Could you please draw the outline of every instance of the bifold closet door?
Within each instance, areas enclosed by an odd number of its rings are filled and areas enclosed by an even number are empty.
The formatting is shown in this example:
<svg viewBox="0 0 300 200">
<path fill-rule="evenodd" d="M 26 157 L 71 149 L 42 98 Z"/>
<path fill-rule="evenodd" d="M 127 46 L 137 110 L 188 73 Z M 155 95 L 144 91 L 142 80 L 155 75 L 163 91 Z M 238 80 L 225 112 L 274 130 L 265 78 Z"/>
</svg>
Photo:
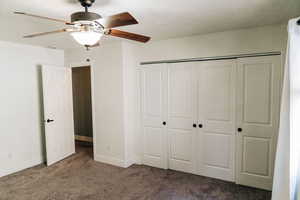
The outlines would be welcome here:
<svg viewBox="0 0 300 200">
<path fill-rule="evenodd" d="M 236 60 L 221 60 L 218 61 L 197 62 L 198 78 L 198 143 L 196 151 L 198 156 L 198 174 L 229 181 L 234 181 L 235 151 L 235 104 L 236 70 Z"/>
<path fill-rule="evenodd" d="M 165 65 L 152 65 L 154 66 L 143 67 L 141 71 L 141 90 L 142 95 L 141 99 L 142 103 L 142 120 L 143 142 L 143 164 L 155 167 L 162 168 L 167 168 L 167 158 L 166 119 L 166 110 L 167 106 L 166 99 L 167 94 L 166 89 L 167 85 L 166 74 L 166 70 Z"/>
<path fill-rule="evenodd" d="M 196 118 L 196 91 L 195 70 L 194 63 L 176 63 L 176 64 L 167 64 L 168 74 L 168 97 L 167 122 L 168 148 L 168 164 L 170 169 L 192 173 L 195 173 L 196 167 L 196 135 L 197 131 Z"/>
<path fill-rule="evenodd" d="M 237 176 L 236 180 L 238 184 L 246 185 L 264 189 L 271 190 L 272 186 L 272 182 L 277 135 L 278 134 L 279 112 L 281 76 L 281 56 L 268 56 L 266 57 L 248 58 L 238 59 L 238 80 L 237 84 L 238 88 L 237 99 L 237 127 L 239 128 L 237 134 Z"/>
</svg>

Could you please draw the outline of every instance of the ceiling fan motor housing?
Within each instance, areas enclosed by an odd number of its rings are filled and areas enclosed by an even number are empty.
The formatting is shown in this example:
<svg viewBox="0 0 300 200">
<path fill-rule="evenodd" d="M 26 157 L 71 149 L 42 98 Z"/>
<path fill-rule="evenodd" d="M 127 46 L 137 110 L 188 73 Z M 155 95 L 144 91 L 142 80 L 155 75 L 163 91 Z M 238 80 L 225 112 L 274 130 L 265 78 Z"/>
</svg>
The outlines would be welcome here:
<svg viewBox="0 0 300 200">
<path fill-rule="evenodd" d="M 71 15 L 71 22 L 74 23 L 72 22 L 83 21 L 92 21 L 97 20 L 103 17 L 100 16 L 102 15 L 96 14 L 98 13 L 86 12 L 76 12 Z"/>
<path fill-rule="evenodd" d="M 79 0 L 79 1 L 83 7 L 91 7 L 92 5 L 95 1 L 96 0 Z"/>
</svg>

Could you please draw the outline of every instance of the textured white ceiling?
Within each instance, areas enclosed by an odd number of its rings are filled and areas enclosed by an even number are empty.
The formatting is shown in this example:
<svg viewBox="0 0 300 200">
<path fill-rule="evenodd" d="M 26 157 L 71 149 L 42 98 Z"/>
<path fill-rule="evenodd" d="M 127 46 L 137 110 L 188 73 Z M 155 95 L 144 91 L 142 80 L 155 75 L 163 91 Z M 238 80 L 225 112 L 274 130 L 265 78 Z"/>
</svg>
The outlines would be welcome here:
<svg viewBox="0 0 300 200">
<path fill-rule="evenodd" d="M 288 19 L 300 15 L 300 0 L 184 0 L 96 0 L 95 5 L 89 10 L 105 16 L 121 12 L 128 11 L 139 21 L 139 24 L 120 28 L 121 29 L 150 36 L 155 40 L 186 36 L 243 28 L 283 23 L 287 22 Z M 43 46 L 53 46 L 64 49 L 79 47 L 67 33 L 28 39 L 23 39 L 21 35 L 58 29 L 65 26 L 62 24 L 45 20 L 34 19 L 29 17 L 13 15 L 12 11 L 21 11 L 34 14 L 64 19 L 68 19 L 71 13 L 84 10 L 76 0 L 1 0 L 0 5 L 0 21 L 1 27 L 0 36 L 0 40 L 6 40 Z"/>
</svg>

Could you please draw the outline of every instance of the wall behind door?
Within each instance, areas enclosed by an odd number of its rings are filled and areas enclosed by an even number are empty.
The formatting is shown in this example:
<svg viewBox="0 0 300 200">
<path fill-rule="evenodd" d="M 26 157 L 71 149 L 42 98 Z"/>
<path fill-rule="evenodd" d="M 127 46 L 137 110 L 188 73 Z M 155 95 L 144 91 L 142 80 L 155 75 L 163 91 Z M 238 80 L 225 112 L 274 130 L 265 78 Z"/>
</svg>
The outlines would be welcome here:
<svg viewBox="0 0 300 200">
<path fill-rule="evenodd" d="M 0 137 L 0 177 L 35 165 L 40 164 L 43 160 L 43 156 L 42 129 L 41 124 L 43 120 L 41 113 L 40 87 L 38 66 L 42 64 L 47 64 L 63 66 L 64 62 L 64 52 L 60 50 L 46 49 L 46 48 L 23 45 L 0 41 L 0 58 L 1 62 L 0 69 L 1 69 L 0 76 Z"/>
</svg>

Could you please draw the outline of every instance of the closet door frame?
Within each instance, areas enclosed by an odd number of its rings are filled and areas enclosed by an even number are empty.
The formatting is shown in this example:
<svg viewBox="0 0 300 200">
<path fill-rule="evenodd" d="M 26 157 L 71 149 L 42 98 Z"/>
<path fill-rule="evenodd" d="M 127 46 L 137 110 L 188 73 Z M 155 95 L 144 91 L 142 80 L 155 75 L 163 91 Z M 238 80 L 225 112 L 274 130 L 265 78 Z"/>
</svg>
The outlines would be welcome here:
<svg viewBox="0 0 300 200">
<path fill-rule="evenodd" d="M 151 65 L 141 66 L 138 68 L 139 74 L 139 78 L 140 86 L 139 90 L 140 94 L 138 98 L 139 98 L 140 106 L 140 131 L 142 134 L 144 125 L 143 122 L 143 103 L 142 86 L 142 72 L 144 68 L 150 68 L 154 66 L 160 65 L 163 69 L 164 82 L 163 84 L 164 90 L 163 94 L 164 102 L 164 109 L 163 114 L 162 121 L 166 121 L 167 125 L 163 126 L 164 132 L 164 140 L 163 144 L 164 148 L 163 147 L 164 155 L 164 163 L 162 168 L 167 169 L 169 168 L 169 164 L 168 160 L 169 156 L 169 145 L 167 129 L 168 129 L 168 84 L 168 70 L 167 72 L 168 67 L 171 67 L 170 64 L 155 64 Z M 235 141 L 234 144 L 233 176 L 233 180 L 236 184 L 240 184 L 238 175 L 239 171 L 238 146 L 238 142 L 239 134 L 237 130 L 239 123 L 238 121 L 239 113 L 238 105 L 239 101 L 238 97 L 239 83 L 239 62 L 238 64 L 239 59 L 231 59 L 236 62 L 234 78 L 235 80 L 235 107 L 234 105 L 235 113 L 235 128 L 233 137 Z M 196 109 L 197 113 L 195 116 L 195 122 L 199 124 L 202 123 L 201 118 L 198 114 L 199 106 L 197 102 L 194 109 Z M 281 92 L 282 84 L 283 64 L 284 63 L 280 62 L 280 81 L 280 90 Z M 198 171 L 198 165 L 199 161 L 198 156 L 195 160 L 197 169 L 195 172 L 188 172 L 206 176 L 207 175 L 202 173 Z M 207 61 L 196 61 L 192 63 L 200 63 L 194 66 L 196 71 L 201 67 L 201 62 L 209 62 Z M 144 142 L 145 137 L 143 132 L 142 136 L 141 149 L 143 155 L 145 153 L 142 149 L 145 145 L 145 140 Z M 197 127 L 195 131 L 198 138 L 201 133 L 202 135 L 202 130 Z M 276 152 L 276 143 L 278 134 L 276 134 L 274 138 L 273 147 Z M 199 90 L 197 85 L 197 93 L 196 91 L 197 100 L 198 102 L 199 94 Z M 277 112 L 271 114 L 279 116 L 279 108 Z M 272 171 L 274 167 L 274 158 L 272 158 Z M 195 149 L 195 154 L 199 153 L 197 149 Z M 254 57 L 255 58 L 259 58 L 264 59 L 260 56 Z M 146 164 L 142 159 L 141 163 Z M 263 56 L 267 58 L 271 56 L 269 56 Z M 278 93 L 280 97 L 281 97 L 281 93 Z M 282 56 L 277 56 L 280 57 L 282 60 Z M 277 124 L 277 130 L 279 125 Z M 280 105 L 280 99 L 279 102 Z"/>
</svg>

